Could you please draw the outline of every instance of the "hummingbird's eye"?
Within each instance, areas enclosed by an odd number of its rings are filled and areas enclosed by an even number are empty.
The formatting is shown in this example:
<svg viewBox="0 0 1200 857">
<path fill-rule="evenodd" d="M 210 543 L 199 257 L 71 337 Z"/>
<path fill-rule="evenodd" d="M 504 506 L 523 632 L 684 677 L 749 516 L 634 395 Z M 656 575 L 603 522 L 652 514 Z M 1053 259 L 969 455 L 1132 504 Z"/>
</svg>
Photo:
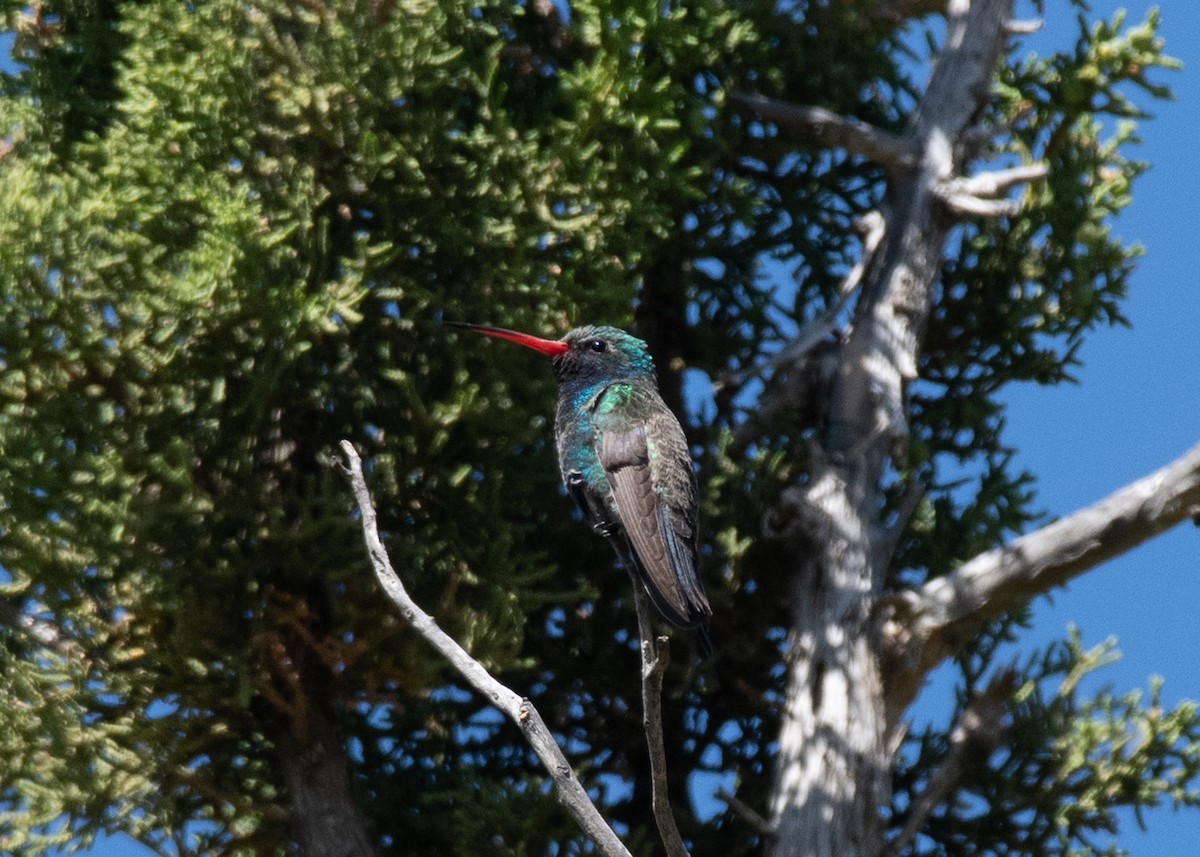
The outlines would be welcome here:
<svg viewBox="0 0 1200 857">
<path fill-rule="evenodd" d="M 607 342 L 601 339 L 594 339 L 588 344 L 591 350 L 596 353 L 603 353 L 607 350 L 608 346 Z"/>
</svg>

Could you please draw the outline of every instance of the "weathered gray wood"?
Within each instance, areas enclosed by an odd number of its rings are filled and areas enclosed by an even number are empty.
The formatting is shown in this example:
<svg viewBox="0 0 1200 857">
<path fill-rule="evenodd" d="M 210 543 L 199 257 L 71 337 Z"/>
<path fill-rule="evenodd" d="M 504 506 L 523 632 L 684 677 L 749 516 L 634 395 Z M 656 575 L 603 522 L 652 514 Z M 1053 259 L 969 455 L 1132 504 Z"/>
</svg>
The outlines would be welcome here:
<svg viewBox="0 0 1200 857">
<path fill-rule="evenodd" d="M 341 446 L 346 459 L 345 469 L 351 484 L 361 516 L 363 533 L 373 570 L 382 588 L 406 621 L 448 661 L 472 687 L 517 725 L 555 783 L 555 793 L 560 803 L 576 821 L 600 853 L 608 857 L 631 857 L 629 852 L 590 799 L 549 729 L 531 703 L 497 680 L 437 625 L 436 621 L 413 601 L 391 564 L 376 528 L 376 514 L 362 471 L 361 460 L 350 441 L 343 441 Z"/>
<path fill-rule="evenodd" d="M 953 0 L 948 4 L 946 40 L 924 95 L 913 114 L 901 148 L 917 153 L 915 168 L 895 172 L 883 212 L 885 222 L 883 244 L 867 262 L 862 292 L 844 345 L 831 396 L 828 427 L 808 483 L 788 491 L 768 522 L 785 522 L 773 534 L 795 545 L 792 647 L 779 743 L 778 769 L 768 814 L 776 834 L 773 857 L 876 857 L 884 848 L 880 810 L 890 803 L 891 754 L 873 611 L 894 540 L 878 526 L 888 462 L 902 452 L 908 435 L 905 402 L 906 385 L 916 377 L 918 351 L 955 212 L 946 202 L 947 191 L 962 174 L 960 138 L 969 131 L 985 105 L 995 64 L 1004 47 L 1013 0 Z"/>
<path fill-rule="evenodd" d="M 973 638 L 984 625 L 1009 610 L 1076 577 L 1154 537 L 1169 528 L 1200 515 L 1200 444 L 1168 465 L 1116 491 L 1096 503 L 1019 538 L 1007 546 L 981 554 L 944 577 L 933 579 L 917 590 L 898 594 L 881 604 L 885 653 L 892 667 L 888 683 L 889 708 L 901 710 L 915 697 L 927 673 Z"/>
</svg>

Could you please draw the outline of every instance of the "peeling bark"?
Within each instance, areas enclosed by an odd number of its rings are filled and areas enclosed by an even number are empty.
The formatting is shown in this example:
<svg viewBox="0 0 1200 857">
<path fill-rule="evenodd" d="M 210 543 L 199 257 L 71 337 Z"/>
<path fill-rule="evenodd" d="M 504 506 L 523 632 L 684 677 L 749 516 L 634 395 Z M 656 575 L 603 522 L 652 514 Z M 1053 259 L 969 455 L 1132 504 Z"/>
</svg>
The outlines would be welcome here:
<svg viewBox="0 0 1200 857">
<path fill-rule="evenodd" d="M 873 591 L 868 534 L 853 487 L 847 484 L 839 468 L 829 467 L 806 493 L 806 528 L 821 547 L 819 556 L 804 565 L 796 579 L 791 653 L 777 773 L 769 814 L 776 832 L 773 855 L 874 855 L 880 852 L 882 831 L 879 809 L 888 802 L 890 770 L 885 752 L 879 677 L 868 637 L 869 607 Z"/>
<path fill-rule="evenodd" d="M 943 188 L 961 175 L 963 146 L 957 145 L 984 109 L 996 60 L 1004 47 L 1013 0 L 954 0 L 949 4 L 946 43 L 900 147 L 888 149 L 916 152 L 916 168 L 895 174 L 884 208 L 884 240 L 866 264 L 861 296 L 843 349 L 831 396 L 828 427 L 815 454 L 809 482 L 791 488 L 769 518 L 767 535 L 785 539 L 796 548 L 792 643 L 776 779 L 770 803 L 770 821 L 777 833 L 771 852 L 774 857 L 873 857 L 883 851 L 882 812 L 890 802 L 891 750 L 873 611 L 894 542 L 879 522 L 889 461 L 902 454 L 907 439 L 906 386 L 916 377 L 917 357 L 954 212 L 944 202 Z M 846 139 L 879 141 L 856 130 Z M 771 533 L 771 521 L 787 522 Z"/>
</svg>

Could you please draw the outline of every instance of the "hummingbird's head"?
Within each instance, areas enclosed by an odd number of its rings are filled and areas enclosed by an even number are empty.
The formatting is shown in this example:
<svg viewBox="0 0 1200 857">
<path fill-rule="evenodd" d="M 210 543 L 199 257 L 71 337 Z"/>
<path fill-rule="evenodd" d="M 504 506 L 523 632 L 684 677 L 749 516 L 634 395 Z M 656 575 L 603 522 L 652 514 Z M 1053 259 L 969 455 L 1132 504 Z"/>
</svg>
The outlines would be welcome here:
<svg viewBox="0 0 1200 857">
<path fill-rule="evenodd" d="M 589 386 L 594 383 L 621 380 L 634 382 L 643 381 L 654 383 L 654 364 L 645 342 L 617 328 L 605 326 L 586 326 L 572 329 L 561 340 L 549 340 L 497 327 L 451 322 L 449 324 L 487 335 L 508 340 L 532 349 L 552 358 L 559 383 L 572 386 Z"/>
<path fill-rule="evenodd" d="M 605 326 L 584 326 L 569 331 L 561 341 L 567 349 L 553 358 L 556 374 L 560 383 L 588 384 L 592 382 L 617 380 L 634 381 L 654 379 L 654 363 L 645 342 L 617 328 Z"/>
</svg>

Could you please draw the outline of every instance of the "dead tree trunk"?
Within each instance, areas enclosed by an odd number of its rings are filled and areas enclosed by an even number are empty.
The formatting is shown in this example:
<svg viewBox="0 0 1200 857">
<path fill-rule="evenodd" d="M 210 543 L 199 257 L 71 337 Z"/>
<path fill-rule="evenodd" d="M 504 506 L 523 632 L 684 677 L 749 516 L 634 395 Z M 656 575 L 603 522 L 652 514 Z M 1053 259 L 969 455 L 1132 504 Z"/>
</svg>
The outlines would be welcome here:
<svg viewBox="0 0 1200 857">
<path fill-rule="evenodd" d="M 971 181 L 960 179 L 971 134 L 986 102 L 996 61 L 1004 46 L 1013 0 L 952 0 L 948 5 L 946 42 L 904 137 L 897 139 L 851 122 L 842 122 L 837 143 L 885 165 L 892 179 L 883 210 L 883 238 L 864 260 L 861 287 L 850 330 L 842 345 L 825 431 L 806 482 L 792 487 L 768 517 L 768 536 L 785 539 L 795 549 L 792 645 L 776 779 L 770 807 L 775 857 L 876 857 L 883 849 L 881 813 L 890 801 L 891 735 L 897 713 L 887 710 L 874 610 L 895 539 L 881 521 L 889 463 L 904 452 L 907 437 L 906 386 L 915 378 L 919 344 L 929 313 L 946 240 L 957 214 L 997 214 L 1008 210 L 1008 201 L 971 196 Z M 791 121 L 798 140 L 822 137 L 804 124 L 830 117 L 753 98 L 740 103 L 784 127 Z M 1028 169 L 1004 183 L 999 193 L 1039 172 Z"/>
</svg>

